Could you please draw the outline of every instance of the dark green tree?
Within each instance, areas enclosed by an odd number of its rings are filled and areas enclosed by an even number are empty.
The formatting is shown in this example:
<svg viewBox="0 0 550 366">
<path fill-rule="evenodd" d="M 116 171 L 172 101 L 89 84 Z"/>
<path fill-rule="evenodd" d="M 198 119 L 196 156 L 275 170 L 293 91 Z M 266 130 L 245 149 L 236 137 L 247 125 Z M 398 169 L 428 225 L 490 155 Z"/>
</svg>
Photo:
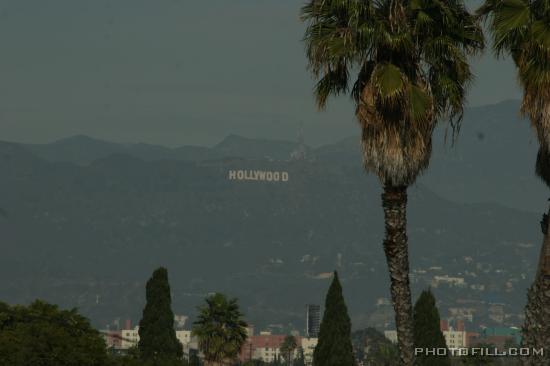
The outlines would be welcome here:
<svg viewBox="0 0 550 366">
<path fill-rule="evenodd" d="M 356 366 L 351 339 L 351 323 L 342 292 L 342 288 L 338 277 L 338 273 L 334 271 L 334 276 L 326 297 L 325 305 L 325 309 L 320 327 L 318 343 L 314 351 L 313 358 L 313 364 L 316 366 Z"/>
<path fill-rule="evenodd" d="M 384 335 L 374 328 L 368 328 L 356 331 L 352 333 L 352 342 L 354 347 L 356 359 L 363 362 L 363 364 L 371 366 L 390 366 L 399 364 L 399 352 L 397 346 L 391 343 Z"/>
<path fill-rule="evenodd" d="M 373 366 L 389 366 L 398 365 L 399 361 L 399 351 L 396 345 L 389 343 L 380 343 L 367 357 L 368 365 Z"/>
<path fill-rule="evenodd" d="M 183 355 L 182 345 L 178 340 L 174 328 L 174 315 L 171 308 L 171 296 L 167 270 L 163 267 L 156 269 L 146 285 L 146 305 L 139 326 L 139 333 L 140 339 L 138 347 L 141 360 L 155 364 L 168 363 L 166 362 L 181 360 Z"/>
<path fill-rule="evenodd" d="M 112 355 L 110 362 L 104 366 L 190 366 L 189 362 L 185 359 L 181 360 L 168 360 L 144 361 L 136 357 L 131 356 L 127 355 L 122 356 L 120 355 Z"/>
<path fill-rule="evenodd" d="M 260 360 L 249 360 L 242 364 L 242 366 L 261 366 L 268 365 L 268 364 Z"/>
<path fill-rule="evenodd" d="M 414 340 L 415 348 L 422 348 L 426 349 L 439 348 L 446 348 L 446 344 L 444 336 L 440 328 L 440 318 L 436 303 L 435 298 L 430 290 L 425 290 L 420 295 L 414 307 L 413 319 L 414 329 Z M 420 366 L 450 366 L 451 362 L 449 356 L 436 356 L 423 354 L 416 355 L 415 365 Z"/>
<path fill-rule="evenodd" d="M 0 302 L 0 366 L 103 366 L 108 365 L 108 355 L 105 342 L 98 331 L 92 328 L 88 320 L 74 310 L 61 310 L 56 306 L 40 301 L 36 301 L 28 306 L 10 306 Z"/>
</svg>

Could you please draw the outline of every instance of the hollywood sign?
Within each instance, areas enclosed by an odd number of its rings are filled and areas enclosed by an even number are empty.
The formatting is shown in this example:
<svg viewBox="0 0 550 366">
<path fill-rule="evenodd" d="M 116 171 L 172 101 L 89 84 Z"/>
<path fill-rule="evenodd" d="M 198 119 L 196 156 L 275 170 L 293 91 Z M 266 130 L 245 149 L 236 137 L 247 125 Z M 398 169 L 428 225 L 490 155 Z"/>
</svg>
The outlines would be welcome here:
<svg viewBox="0 0 550 366">
<path fill-rule="evenodd" d="M 247 181 L 256 181 L 279 182 L 289 182 L 289 173 L 284 171 L 274 171 L 252 170 L 229 170 L 228 175 L 228 180 Z"/>
</svg>

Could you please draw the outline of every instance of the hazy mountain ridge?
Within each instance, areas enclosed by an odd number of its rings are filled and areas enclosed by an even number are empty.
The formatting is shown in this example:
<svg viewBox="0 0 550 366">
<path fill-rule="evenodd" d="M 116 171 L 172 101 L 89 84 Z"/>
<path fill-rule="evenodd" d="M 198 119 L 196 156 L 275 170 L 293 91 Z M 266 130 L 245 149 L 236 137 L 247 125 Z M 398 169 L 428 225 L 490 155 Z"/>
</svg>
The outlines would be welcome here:
<svg viewBox="0 0 550 366">
<path fill-rule="evenodd" d="M 377 297 L 388 296 L 385 263 L 381 246 L 383 231 L 379 184 L 374 177 L 366 175 L 355 162 L 343 163 L 338 153 L 348 154 L 345 143 L 308 151 L 313 160 L 274 160 L 275 153 L 258 149 L 248 158 L 229 158 L 183 161 L 176 159 L 144 160 L 134 155 L 116 152 L 85 165 L 46 161 L 31 154 L 26 147 L 0 142 L 0 169 L 9 173 L 0 182 L 0 206 L 7 215 L 0 215 L 1 246 L 5 255 L 0 258 L 0 298 L 15 302 L 25 302 L 37 297 L 43 297 L 67 306 L 78 306 L 100 324 L 111 317 L 129 314 L 138 317 L 143 298 L 143 283 L 155 266 L 166 265 L 170 268 L 176 312 L 190 313 L 207 292 L 227 291 L 240 297 L 252 321 L 298 322 L 305 302 L 320 302 L 327 282 L 314 278 L 337 267 L 341 271 L 353 316 L 357 323 L 364 325 Z M 451 275 L 463 269 L 462 257 L 471 255 L 478 260 L 506 266 L 509 271 L 529 274 L 516 288 L 520 292 L 528 285 L 540 238 L 537 215 L 503 207 L 492 203 L 462 205 L 443 199 L 420 184 L 410 190 L 410 210 L 411 268 L 425 268 L 440 263 Z M 227 179 L 231 169 L 288 171 L 289 182 L 237 182 Z M 296 145 L 232 137 L 232 144 L 223 144 L 227 155 L 239 156 L 239 140 L 256 146 L 267 146 L 278 154 L 291 153 Z M 509 295 L 516 308 L 521 306 L 523 297 Z M 442 292 L 439 296 L 445 300 L 453 294 Z M 520 247 L 523 242 L 532 246 Z"/>
<path fill-rule="evenodd" d="M 114 154 L 125 154 L 147 161 L 170 160 L 200 161 L 230 157 L 236 157 L 258 159 L 286 160 L 297 147 L 299 143 L 281 140 L 275 141 L 264 139 L 252 139 L 234 135 L 227 136 L 224 140 L 212 147 L 196 146 L 184 146 L 173 148 L 142 143 L 123 144 L 105 141 L 81 135 L 59 140 L 48 144 L 20 144 L 25 148 L 37 156 L 51 162 L 68 162 L 80 165 L 88 165 L 96 160 L 108 157 Z"/>
<path fill-rule="evenodd" d="M 519 101 L 507 101 L 498 104 L 467 109 L 457 141 L 453 144 L 451 140 L 452 130 L 443 123 L 434 136 L 434 147 L 430 167 L 418 181 L 444 197 L 458 202 L 469 203 L 491 201 L 512 207 L 539 213 L 546 209 L 546 199 L 550 193 L 534 174 L 537 147 L 537 143 L 528 121 L 519 116 Z M 288 160 L 299 152 L 307 158 L 327 162 L 360 166 L 361 162 L 360 139 L 354 136 L 335 143 L 315 148 L 295 142 L 248 138 L 230 134 L 226 139 L 212 147 L 190 146 L 171 148 L 140 143 L 132 144 L 118 144 L 94 139 L 84 136 L 78 136 L 43 145 L 21 145 L 37 156 L 50 161 L 74 163 L 85 166 L 96 160 L 114 154 L 126 154 L 146 161 L 167 160 L 201 161 L 214 160 L 230 157 L 251 159 Z"/>
</svg>

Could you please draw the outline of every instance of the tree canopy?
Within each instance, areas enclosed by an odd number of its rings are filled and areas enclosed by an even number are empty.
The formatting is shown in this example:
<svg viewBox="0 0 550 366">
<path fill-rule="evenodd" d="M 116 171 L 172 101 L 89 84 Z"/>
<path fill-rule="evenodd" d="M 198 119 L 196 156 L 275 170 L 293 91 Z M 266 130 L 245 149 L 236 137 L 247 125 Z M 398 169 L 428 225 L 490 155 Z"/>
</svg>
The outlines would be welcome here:
<svg viewBox="0 0 550 366">
<path fill-rule="evenodd" d="M 539 140 L 546 148 L 550 148 L 550 87 L 550 25 L 550 2 L 546 0 L 486 0 L 484 4 L 477 12 L 483 17 L 489 19 L 489 27 L 493 40 L 493 49 L 497 55 L 509 54 L 513 59 L 516 65 L 518 73 L 518 78 L 524 90 L 522 111 L 529 116 L 537 131 Z"/>
<path fill-rule="evenodd" d="M 67 310 L 61 310 L 56 306 L 38 300 L 27 306 L 11 306 L 0 302 L 0 366 L 104 366 L 108 363 L 108 359 L 105 342 L 99 332 L 92 327 L 87 319 L 77 313 L 77 309 Z"/>
<path fill-rule="evenodd" d="M 206 304 L 199 307 L 198 319 L 194 322 L 192 333 L 198 338 L 199 348 L 204 353 L 204 359 L 206 364 L 218 364 L 235 360 L 247 338 L 247 324 L 244 320 L 236 298 L 228 298 L 223 294 L 217 293 L 210 296 L 205 299 Z"/>
<path fill-rule="evenodd" d="M 427 167 L 431 150 L 431 135 L 436 122 L 442 117 L 449 118 L 457 128 L 463 112 L 466 88 L 473 78 L 467 58 L 483 48 L 483 35 L 476 17 L 468 12 L 463 1 L 412 0 L 408 1 L 382 0 L 378 1 L 348 0 L 309 0 L 302 10 L 302 19 L 307 22 L 305 40 L 310 69 L 319 80 L 314 90 L 319 107 L 325 107 L 329 96 L 349 93 L 356 105 L 356 116 L 361 126 L 365 167 L 380 177 L 382 183 L 394 185 L 411 185 L 421 171 Z"/>
</svg>

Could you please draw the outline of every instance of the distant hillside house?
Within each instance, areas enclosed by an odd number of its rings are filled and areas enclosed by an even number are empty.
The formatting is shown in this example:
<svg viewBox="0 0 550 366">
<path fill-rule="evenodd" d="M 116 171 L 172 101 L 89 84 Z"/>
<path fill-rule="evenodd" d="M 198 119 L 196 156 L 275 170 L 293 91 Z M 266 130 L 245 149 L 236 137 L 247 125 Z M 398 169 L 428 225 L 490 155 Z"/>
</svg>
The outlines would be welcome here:
<svg viewBox="0 0 550 366">
<path fill-rule="evenodd" d="M 460 277 L 451 277 L 447 275 L 443 275 L 445 276 L 434 276 L 433 280 L 432 281 L 432 286 L 436 288 L 440 285 L 443 284 L 447 285 L 450 287 L 465 287 L 466 285 L 464 278 Z"/>
</svg>

